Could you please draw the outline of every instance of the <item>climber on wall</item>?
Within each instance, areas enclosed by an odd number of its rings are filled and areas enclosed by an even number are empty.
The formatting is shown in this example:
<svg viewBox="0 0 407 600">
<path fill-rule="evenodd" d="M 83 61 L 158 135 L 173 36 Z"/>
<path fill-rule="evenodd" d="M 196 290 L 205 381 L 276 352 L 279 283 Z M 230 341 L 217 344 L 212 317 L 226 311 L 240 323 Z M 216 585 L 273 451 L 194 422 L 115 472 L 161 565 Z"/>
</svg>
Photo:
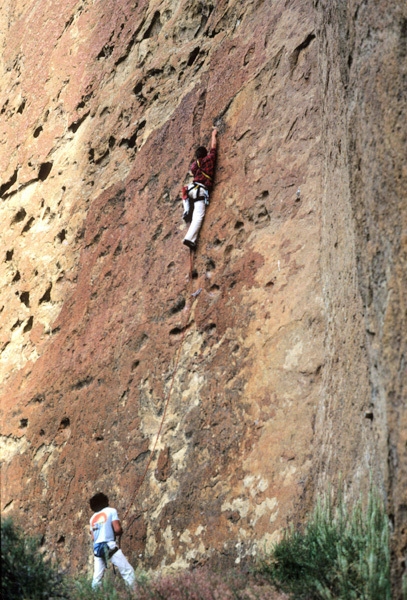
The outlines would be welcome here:
<svg viewBox="0 0 407 600">
<path fill-rule="evenodd" d="M 120 538 L 123 532 L 116 509 L 109 507 L 109 502 L 108 497 L 104 494 L 99 492 L 92 497 L 89 502 L 91 510 L 95 512 L 90 520 L 90 532 L 93 541 L 94 559 L 94 572 L 93 576 L 92 587 L 95 588 L 100 585 L 104 572 L 107 567 L 107 560 L 111 560 L 112 564 L 117 567 L 124 580 L 129 587 L 133 587 L 135 582 L 135 577 L 134 570 L 119 547 L 116 542 L 116 537 Z"/>
<path fill-rule="evenodd" d="M 198 147 L 196 151 L 196 160 L 192 163 L 190 168 L 193 178 L 193 183 L 183 187 L 182 192 L 182 197 L 184 209 L 183 218 L 186 222 L 191 222 L 183 243 L 191 249 L 196 249 L 196 242 L 200 228 L 202 224 L 206 207 L 209 203 L 209 193 L 212 189 L 216 162 L 217 138 L 217 129 L 213 127 L 211 141 L 210 152 L 203 146 Z"/>
</svg>

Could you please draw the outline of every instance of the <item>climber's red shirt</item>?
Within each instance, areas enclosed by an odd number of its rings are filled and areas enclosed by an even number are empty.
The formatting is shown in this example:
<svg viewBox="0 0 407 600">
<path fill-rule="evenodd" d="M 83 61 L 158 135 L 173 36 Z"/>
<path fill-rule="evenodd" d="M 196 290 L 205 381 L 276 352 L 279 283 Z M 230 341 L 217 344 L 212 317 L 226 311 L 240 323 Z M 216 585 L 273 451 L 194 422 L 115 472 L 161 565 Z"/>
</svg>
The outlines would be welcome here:
<svg viewBox="0 0 407 600">
<path fill-rule="evenodd" d="M 216 157 L 216 148 L 212 148 L 205 158 L 194 161 L 191 166 L 190 169 L 193 175 L 193 181 L 201 184 L 211 190 L 213 186 L 213 181 L 215 169 Z"/>
</svg>

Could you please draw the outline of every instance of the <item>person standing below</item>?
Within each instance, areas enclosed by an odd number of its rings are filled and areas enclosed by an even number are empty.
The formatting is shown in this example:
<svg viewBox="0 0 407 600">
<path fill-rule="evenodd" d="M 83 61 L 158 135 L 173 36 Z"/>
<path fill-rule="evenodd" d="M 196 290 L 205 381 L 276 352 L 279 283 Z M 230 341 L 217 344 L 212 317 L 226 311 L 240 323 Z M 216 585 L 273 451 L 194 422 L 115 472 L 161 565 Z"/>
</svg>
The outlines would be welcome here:
<svg viewBox="0 0 407 600">
<path fill-rule="evenodd" d="M 196 149 L 196 159 L 191 165 L 190 170 L 193 176 L 193 183 L 183 187 L 182 196 L 184 207 L 183 219 L 187 221 L 191 220 L 189 229 L 182 243 L 192 249 L 196 249 L 196 241 L 204 218 L 206 206 L 209 204 L 209 193 L 213 187 L 213 182 L 216 163 L 217 149 L 217 130 L 215 127 L 212 132 L 210 149 L 209 154 L 205 147 L 201 146 Z"/>
<path fill-rule="evenodd" d="M 133 587 L 135 582 L 135 575 L 134 570 L 116 543 L 116 537 L 120 538 L 123 532 L 116 509 L 109 507 L 109 502 L 108 497 L 104 494 L 99 492 L 92 497 L 89 502 L 91 510 L 95 512 L 90 520 L 90 532 L 93 541 L 94 559 L 94 571 L 93 575 L 92 588 L 95 588 L 100 585 L 104 572 L 107 567 L 107 559 L 111 560 L 112 564 L 117 567 L 124 580 L 129 587 Z"/>
</svg>

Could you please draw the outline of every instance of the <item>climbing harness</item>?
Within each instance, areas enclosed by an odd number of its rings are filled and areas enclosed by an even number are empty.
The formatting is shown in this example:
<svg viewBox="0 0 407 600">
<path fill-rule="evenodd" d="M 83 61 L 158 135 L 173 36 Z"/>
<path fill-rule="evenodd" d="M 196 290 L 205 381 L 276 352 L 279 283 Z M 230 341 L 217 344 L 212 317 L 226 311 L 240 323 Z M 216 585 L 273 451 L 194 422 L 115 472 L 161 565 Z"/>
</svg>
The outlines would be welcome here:
<svg viewBox="0 0 407 600">
<path fill-rule="evenodd" d="M 94 545 L 94 556 L 100 558 L 104 560 L 106 566 L 107 566 L 107 562 L 119 549 L 118 545 L 114 548 L 110 549 L 107 542 L 102 542 Z"/>
<path fill-rule="evenodd" d="M 102 542 L 94 545 L 94 550 L 93 548 L 94 556 L 102 559 L 106 569 L 108 566 L 108 562 L 112 557 L 120 548 L 120 543 L 113 548 L 109 547 L 107 542 Z M 111 562 L 112 566 L 114 575 L 116 576 L 116 572 L 115 565 Z"/>
<path fill-rule="evenodd" d="M 202 184 L 195 182 L 183 187 L 183 196 L 182 198 L 184 211 L 182 217 L 184 221 L 188 223 L 192 221 L 192 219 L 194 208 L 194 203 L 198 201 L 204 201 L 205 206 L 209 206 L 209 193 L 206 187 Z"/>
<path fill-rule="evenodd" d="M 193 304 L 195 300 L 202 290 L 198 289 L 195 293 L 191 293 L 192 301 L 188 309 L 185 321 L 185 325 L 181 328 L 182 334 L 176 357 L 169 390 L 165 401 L 163 413 L 159 428 L 156 436 L 155 441 L 140 482 L 137 486 L 133 493 L 127 509 L 124 515 L 123 520 L 127 517 L 131 507 L 134 503 L 135 499 L 143 484 L 153 458 L 161 434 L 170 400 L 174 382 L 178 369 L 181 352 Z M 190 262 L 189 281 L 192 282 L 193 266 L 193 251 L 190 249 Z"/>
<path fill-rule="evenodd" d="M 187 191 L 188 199 L 193 201 L 204 200 L 206 205 L 209 205 L 209 193 L 207 188 L 202 184 L 197 182 L 193 182 L 187 186 Z"/>
</svg>

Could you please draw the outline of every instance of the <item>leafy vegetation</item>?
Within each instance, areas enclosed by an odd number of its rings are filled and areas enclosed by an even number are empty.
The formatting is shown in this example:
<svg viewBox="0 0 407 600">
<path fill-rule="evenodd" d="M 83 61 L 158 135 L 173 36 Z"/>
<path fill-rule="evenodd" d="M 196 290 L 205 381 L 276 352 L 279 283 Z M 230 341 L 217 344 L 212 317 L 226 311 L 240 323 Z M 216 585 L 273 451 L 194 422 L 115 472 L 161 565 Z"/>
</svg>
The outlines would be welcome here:
<svg viewBox="0 0 407 600">
<path fill-rule="evenodd" d="M 384 507 L 377 494 L 370 491 L 365 510 L 362 499 L 349 511 L 340 493 L 335 508 L 329 495 L 325 496 L 317 505 L 302 530 L 288 529 L 284 537 L 260 560 L 255 573 L 244 573 L 234 570 L 220 574 L 201 568 L 168 576 L 147 577 L 145 573 L 137 573 L 137 588 L 134 592 L 127 588 L 119 575 L 114 576 L 111 567 L 107 570 L 101 586 L 92 591 L 91 578 L 80 577 L 74 580 L 63 576 L 42 556 L 39 540 L 27 536 L 9 520 L 4 521 L 1 528 L 2 540 L 1 554 L 2 570 L 1 592 L 3 600 L 35 600 L 63 598 L 67 600 L 209 600 L 280 600 L 283 596 L 276 592 L 275 586 L 282 592 L 298 600 L 390 600 L 390 572 L 389 523 Z"/>
<path fill-rule="evenodd" d="M 253 600 L 273 600 L 281 597 L 268 585 L 254 577 L 233 572 L 220 575 L 203 568 L 183 572 L 170 576 L 148 577 L 144 572 L 138 572 L 136 590 L 129 590 L 122 580 L 119 574 L 114 575 L 111 566 L 107 569 L 101 585 L 96 589 L 92 589 L 92 578 L 82 576 L 74 579 L 62 574 L 43 556 L 39 539 L 27 536 L 7 518 L 1 524 L 1 596 L 2 600 L 50 600 L 55 599 L 78 600 L 142 600 L 244 600 L 249 598 Z"/>
<path fill-rule="evenodd" d="M 129 600 L 137 598 L 125 585 L 120 576 L 114 577 L 109 568 L 104 577 L 100 586 L 96 589 L 92 589 L 92 577 L 80 577 L 74 580 L 71 580 L 70 587 L 70 591 L 69 600 Z"/>
<path fill-rule="evenodd" d="M 66 591 L 66 585 L 61 575 L 43 556 L 40 551 L 40 541 L 35 538 L 25 536 L 21 529 L 15 526 L 10 519 L 5 519 L 1 525 L 1 596 L 3 600 L 41 600 L 55 598 L 67 598 Z"/>
<path fill-rule="evenodd" d="M 338 505 L 334 508 L 330 495 L 325 496 L 317 505 L 302 531 L 291 528 L 285 533 L 284 538 L 271 549 L 261 560 L 259 570 L 280 589 L 291 594 L 295 599 L 321 600 L 391 600 L 390 579 L 389 523 L 383 504 L 376 493 L 370 491 L 365 511 L 361 497 L 350 512 L 345 505 L 342 494 L 339 494 Z"/>
<path fill-rule="evenodd" d="M 137 573 L 137 586 L 134 592 L 128 591 L 118 575 L 115 579 L 110 572 L 105 575 L 102 586 L 96 590 L 91 590 L 91 580 L 82 579 L 76 582 L 72 592 L 71 600 L 188 600 L 284 600 L 282 596 L 269 584 L 263 578 L 234 570 L 220 574 L 205 568 L 197 568 L 193 570 L 184 571 L 171 575 L 148 577 L 144 574 Z"/>
</svg>

